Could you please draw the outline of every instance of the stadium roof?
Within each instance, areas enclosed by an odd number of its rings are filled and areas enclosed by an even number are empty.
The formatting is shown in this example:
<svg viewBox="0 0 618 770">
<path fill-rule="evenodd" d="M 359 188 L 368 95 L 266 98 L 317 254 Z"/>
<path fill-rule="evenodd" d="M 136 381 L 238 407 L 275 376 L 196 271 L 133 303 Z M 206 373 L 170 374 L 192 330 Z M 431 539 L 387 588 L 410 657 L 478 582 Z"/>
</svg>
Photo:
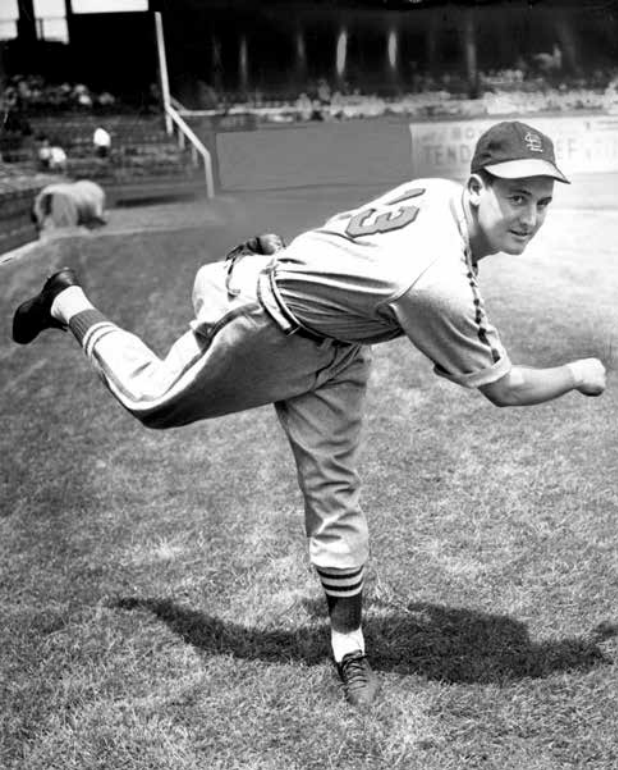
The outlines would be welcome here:
<svg viewBox="0 0 618 770">
<path fill-rule="evenodd" d="M 361 8 L 369 10 L 394 10 L 403 11 L 427 8 L 470 7 L 501 5 L 505 7 L 528 9 L 536 7 L 569 8 L 575 9 L 585 7 L 606 10 L 611 13 L 616 13 L 616 0 L 208 0 L 208 6 L 229 9 L 234 7 L 241 8 L 251 8 L 284 6 L 289 10 L 290 6 L 303 7 L 322 6 L 332 8 Z M 152 10 L 170 11 L 183 6 L 204 10 L 206 3 L 202 0 L 150 0 L 150 6 Z"/>
<path fill-rule="evenodd" d="M 323 6 L 345 8 L 362 8 L 378 10 L 382 9 L 403 10 L 411 10 L 421 8 L 445 8 L 450 6 L 471 7 L 497 5 L 526 8 L 536 7 L 573 8 L 590 7 L 588 8 L 606 9 L 611 12 L 616 10 L 616 0 L 209 0 L 209 6 L 217 6 L 258 7 L 284 5 L 288 8 L 293 5 L 300 6 Z M 160 6 L 161 10 L 170 9 L 172 4 L 177 7 L 181 4 L 204 8 L 204 0 L 151 0 L 151 6 Z"/>
</svg>

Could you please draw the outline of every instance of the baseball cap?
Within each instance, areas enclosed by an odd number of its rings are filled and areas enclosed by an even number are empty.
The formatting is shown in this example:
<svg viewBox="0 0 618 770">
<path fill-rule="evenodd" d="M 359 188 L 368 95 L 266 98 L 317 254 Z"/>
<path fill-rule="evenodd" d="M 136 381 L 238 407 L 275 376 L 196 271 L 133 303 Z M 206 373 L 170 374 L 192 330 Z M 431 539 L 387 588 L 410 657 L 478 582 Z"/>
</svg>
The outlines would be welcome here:
<svg viewBox="0 0 618 770">
<path fill-rule="evenodd" d="M 476 173 L 483 169 L 495 176 L 507 179 L 541 176 L 546 176 L 570 185 L 569 181 L 556 165 L 554 147 L 551 139 L 536 129 L 517 121 L 505 121 L 494 125 L 481 135 L 477 142 L 471 165 L 471 172 Z"/>
</svg>

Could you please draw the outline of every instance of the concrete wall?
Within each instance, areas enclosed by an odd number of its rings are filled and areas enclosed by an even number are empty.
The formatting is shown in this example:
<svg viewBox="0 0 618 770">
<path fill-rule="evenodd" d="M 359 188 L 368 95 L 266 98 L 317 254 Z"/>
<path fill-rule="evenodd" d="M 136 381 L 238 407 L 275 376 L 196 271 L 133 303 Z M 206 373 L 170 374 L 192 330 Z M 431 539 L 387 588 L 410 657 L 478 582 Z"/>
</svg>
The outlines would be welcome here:
<svg viewBox="0 0 618 770">
<path fill-rule="evenodd" d="M 217 166 L 221 188 L 227 191 L 302 187 L 327 184 L 345 184 L 397 183 L 410 177 L 411 169 L 411 148 L 408 122 L 385 119 L 367 119 L 338 123 L 316 123 L 296 124 L 249 131 L 219 133 L 216 137 Z"/>
</svg>

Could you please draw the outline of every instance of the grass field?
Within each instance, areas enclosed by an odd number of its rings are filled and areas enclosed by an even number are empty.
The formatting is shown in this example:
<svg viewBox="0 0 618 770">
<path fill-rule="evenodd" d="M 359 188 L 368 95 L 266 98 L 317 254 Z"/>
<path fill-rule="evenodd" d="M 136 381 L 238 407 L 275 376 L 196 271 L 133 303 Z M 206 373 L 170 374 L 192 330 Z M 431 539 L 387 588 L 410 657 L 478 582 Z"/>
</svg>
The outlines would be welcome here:
<svg viewBox="0 0 618 770">
<path fill-rule="evenodd" d="M 212 210 L 193 204 L 114 212 L 106 233 L 50 243 L 44 253 L 29 252 L 0 266 L 0 348 L 2 409 L 0 499 L 0 766 L 5 770 L 363 770 L 378 769 L 610 770 L 617 767 L 618 503 L 618 397 L 613 369 L 618 351 L 618 213 L 608 204 L 615 180 L 609 178 L 603 196 L 567 191 L 524 258 L 495 256 L 481 265 L 481 281 L 489 312 L 516 362 L 545 366 L 586 355 L 600 355 L 610 367 L 607 393 L 596 400 L 572 394 L 557 402 L 524 410 L 497 410 L 480 396 L 435 378 L 428 362 L 404 340 L 376 347 L 362 467 L 372 542 L 367 591 L 366 635 L 373 664 L 383 684 L 382 699 L 367 713 L 355 713 L 344 704 L 328 655 L 328 629 L 321 591 L 307 559 L 300 501 L 290 454 L 270 407 L 168 432 L 148 432 L 113 403 L 70 336 L 48 332 L 27 349 L 10 343 L 10 322 L 15 305 L 38 288 L 44 274 L 66 262 L 77 267 L 93 299 L 113 320 L 139 333 L 161 354 L 190 321 L 190 288 L 195 269 L 253 233 L 276 228 L 288 237 L 375 192 L 350 188 L 296 191 L 219 201 Z"/>
</svg>

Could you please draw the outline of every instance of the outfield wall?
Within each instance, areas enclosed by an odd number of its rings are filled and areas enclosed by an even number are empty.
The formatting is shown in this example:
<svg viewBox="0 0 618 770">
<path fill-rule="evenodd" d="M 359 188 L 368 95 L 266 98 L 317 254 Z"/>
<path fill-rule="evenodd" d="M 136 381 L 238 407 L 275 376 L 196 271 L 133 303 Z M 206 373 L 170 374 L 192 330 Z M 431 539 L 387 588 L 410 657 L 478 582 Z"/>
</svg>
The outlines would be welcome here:
<svg viewBox="0 0 618 770">
<path fill-rule="evenodd" d="M 502 118 L 476 120 L 409 123 L 397 118 L 370 118 L 345 122 L 296 124 L 217 133 L 214 140 L 218 181 L 221 190 L 228 191 L 293 188 L 331 184 L 349 185 L 396 184 L 411 177 L 438 176 L 461 178 L 466 175 L 475 142 L 482 131 Z M 524 117 L 525 121 L 551 136 L 555 142 L 558 162 L 566 174 L 618 172 L 618 115 L 583 115 L 566 117 Z"/>
<path fill-rule="evenodd" d="M 398 120 L 378 119 L 367 119 L 347 122 L 299 123 L 286 126 L 276 126 L 247 131 L 230 131 L 216 134 L 217 167 L 220 185 L 225 190 L 293 188 L 329 184 L 364 184 L 372 182 L 389 184 L 407 178 L 410 170 L 410 139 L 407 123 Z"/>
</svg>

